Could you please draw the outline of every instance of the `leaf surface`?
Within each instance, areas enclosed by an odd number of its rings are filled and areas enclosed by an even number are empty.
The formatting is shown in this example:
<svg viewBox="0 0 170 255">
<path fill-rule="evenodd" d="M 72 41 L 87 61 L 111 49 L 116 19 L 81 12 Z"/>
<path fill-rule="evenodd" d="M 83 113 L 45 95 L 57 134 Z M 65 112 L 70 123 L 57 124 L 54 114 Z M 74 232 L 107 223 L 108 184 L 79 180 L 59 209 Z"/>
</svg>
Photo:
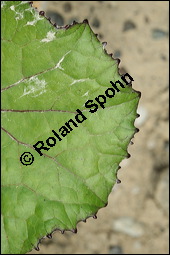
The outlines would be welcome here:
<svg viewBox="0 0 170 255">
<path fill-rule="evenodd" d="M 23 254 L 35 247 L 39 239 L 49 234 L 56 229 L 75 231 L 78 222 L 96 214 L 98 210 L 107 204 L 109 194 L 116 181 L 119 164 L 124 158 L 128 156 L 127 147 L 135 132 L 134 122 L 136 117 L 136 110 L 140 95 L 129 86 L 122 88 L 118 85 L 119 90 L 113 98 L 106 97 L 105 92 L 111 86 L 110 82 L 122 81 L 118 71 L 118 63 L 108 55 L 90 27 L 86 22 L 73 25 L 68 28 L 56 28 L 44 17 L 39 15 L 26 1 L 3 1 L 2 7 L 2 154 L 2 254 Z M 98 105 L 98 110 L 92 114 L 85 106 L 86 100 L 92 100 L 96 104 L 95 98 L 103 94 L 107 99 L 104 109 Z M 30 165 L 22 165 L 20 157 L 25 151 L 33 154 L 34 162 Z M 38 141 L 42 141 L 49 150 L 42 150 L 43 157 L 33 147 Z M 85 119 L 82 123 L 76 122 L 77 108 L 81 111 Z M 68 132 L 64 132 L 64 126 L 71 118 L 74 122 Z M 53 147 L 47 146 L 46 140 L 51 136 L 50 145 L 56 138 L 56 143 Z M 62 142 L 57 139 L 52 130 L 53 130 L 62 138 Z M 82 121 L 82 116 L 78 115 L 79 120 Z"/>
</svg>

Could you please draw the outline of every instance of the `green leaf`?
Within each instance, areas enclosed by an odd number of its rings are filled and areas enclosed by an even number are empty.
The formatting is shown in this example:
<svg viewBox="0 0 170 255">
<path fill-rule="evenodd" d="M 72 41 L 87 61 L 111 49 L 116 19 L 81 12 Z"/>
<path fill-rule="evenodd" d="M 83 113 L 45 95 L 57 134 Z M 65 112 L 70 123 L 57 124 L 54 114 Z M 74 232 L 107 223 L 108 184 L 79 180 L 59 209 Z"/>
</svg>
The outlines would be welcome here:
<svg viewBox="0 0 170 255">
<path fill-rule="evenodd" d="M 109 194 L 116 181 L 120 162 L 128 156 L 127 147 L 135 132 L 134 122 L 137 115 L 136 111 L 140 95 L 129 86 L 122 87 L 117 85 L 120 92 L 116 92 L 114 97 L 110 98 L 106 96 L 105 91 L 109 88 L 113 88 L 110 82 L 122 81 L 118 71 L 118 62 L 108 55 L 86 21 L 80 24 L 75 24 L 69 27 L 56 28 L 44 17 L 39 15 L 26 1 L 3 1 L 2 6 L 2 128 L 2 249 L 2 254 L 23 254 L 35 247 L 39 239 L 49 234 L 56 229 L 76 231 L 76 226 L 79 221 L 96 214 L 98 210 L 107 204 Z M 21 156 L 25 151 L 33 154 L 34 162 L 30 165 L 22 165 Z M 98 106 L 98 110 L 93 113 L 85 106 L 86 100 L 92 100 Z M 33 147 L 38 141 L 42 141 L 49 150 L 42 149 L 43 157 Z M 104 110 L 94 99 L 100 95 L 105 95 L 106 101 Z M 74 121 L 69 127 L 65 125 L 70 119 Z M 62 138 L 61 142 L 52 131 L 53 130 Z M 64 129 L 69 131 L 64 138 Z M 77 113 L 81 110 L 81 116 Z M 30 160 L 27 156 L 24 160 Z M 95 105 L 90 109 L 95 109 Z"/>
</svg>

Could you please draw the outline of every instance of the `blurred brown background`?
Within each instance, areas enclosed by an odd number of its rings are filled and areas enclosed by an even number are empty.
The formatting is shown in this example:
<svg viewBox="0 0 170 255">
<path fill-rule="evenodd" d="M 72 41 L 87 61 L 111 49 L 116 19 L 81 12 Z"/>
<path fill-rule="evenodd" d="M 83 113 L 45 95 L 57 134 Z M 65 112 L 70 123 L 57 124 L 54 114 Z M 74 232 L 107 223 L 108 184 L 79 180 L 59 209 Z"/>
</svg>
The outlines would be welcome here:
<svg viewBox="0 0 170 255">
<path fill-rule="evenodd" d="M 87 17 L 94 32 L 99 34 L 99 39 L 108 43 L 106 48 L 108 52 L 121 59 L 120 68 L 122 73 L 127 72 L 134 78 L 133 87 L 137 90 L 141 91 L 142 95 L 139 106 L 138 111 L 142 117 L 137 119 L 135 124 L 141 131 L 135 135 L 134 141 L 134 145 L 130 145 L 128 150 L 132 158 L 122 161 L 118 176 L 123 183 L 115 185 L 112 192 L 109 197 L 109 203 L 107 207 L 99 211 L 97 220 L 92 219 L 88 219 L 86 223 L 78 223 L 78 232 L 76 235 L 68 232 L 63 235 L 59 232 L 53 233 L 53 239 L 45 239 L 40 246 L 40 252 L 33 251 L 29 254 L 134 254 L 168 254 L 168 211 L 169 207 L 168 200 L 169 175 L 168 170 L 168 150 L 169 146 L 168 125 L 168 107 L 169 103 L 168 92 L 169 87 L 168 80 L 168 66 L 169 62 L 168 57 L 168 26 L 169 14 L 168 9 L 169 5 L 169 1 L 148 1 L 144 2 L 140 1 L 58 1 L 35 1 L 34 4 L 38 9 L 46 11 L 46 16 L 51 17 L 53 22 L 62 25 L 70 24 L 74 20 L 81 22 Z"/>
</svg>

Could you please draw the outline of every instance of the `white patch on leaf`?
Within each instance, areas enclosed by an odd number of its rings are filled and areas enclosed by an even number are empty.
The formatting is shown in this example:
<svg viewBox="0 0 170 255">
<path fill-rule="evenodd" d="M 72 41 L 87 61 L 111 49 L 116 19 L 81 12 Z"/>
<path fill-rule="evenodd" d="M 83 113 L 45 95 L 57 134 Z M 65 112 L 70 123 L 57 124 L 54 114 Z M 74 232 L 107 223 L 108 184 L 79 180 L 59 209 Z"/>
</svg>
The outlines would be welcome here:
<svg viewBox="0 0 170 255">
<path fill-rule="evenodd" d="M 82 97 L 87 96 L 88 96 L 89 91 L 88 91 L 83 95 L 82 96 Z"/>
<path fill-rule="evenodd" d="M 15 11 L 15 8 L 13 4 L 11 7 L 10 5 L 10 9 L 13 11 Z"/>
<path fill-rule="evenodd" d="M 13 5 L 9 7 L 11 8 L 10 9 L 15 12 L 16 15 L 15 18 L 17 20 L 23 19 L 24 15 L 23 16 L 23 12 L 18 12 L 15 10 L 15 6 Z"/>
<path fill-rule="evenodd" d="M 46 42 L 46 43 L 54 40 L 55 38 L 55 32 L 51 31 L 50 30 L 47 34 L 46 38 L 42 39 L 41 42 Z"/>
<path fill-rule="evenodd" d="M 61 64 L 63 61 L 66 55 L 68 55 L 71 51 L 71 50 L 67 52 L 59 61 L 56 65 L 54 69 L 58 68 L 62 70 L 64 70 L 61 66 Z"/>
<path fill-rule="evenodd" d="M 87 81 L 90 79 L 88 78 L 84 79 L 74 80 L 70 85 L 70 86 L 76 83 Z"/>
<path fill-rule="evenodd" d="M 18 5 L 22 5 L 26 3 L 26 1 L 20 1 L 22 2 Z"/>
<path fill-rule="evenodd" d="M 31 26 L 35 25 L 36 21 L 35 20 L 33 21 L 29 21 L 25 24 L 27 25 L 31 25 Z"/>
<path fill-rule="evenodd" d="M 46 88 L 45 90 L 46 84 L 47 84 L 45 80 L 39 80 L 38 77 L 31 77 L 27 82 L 28 84 L 29 85 L 24 88 L 24 92 L 22 96 L 21 97 L 25 96 L 29 94 L 34 94 L 30 96 L 35 97 L 36 97 L 46 92 Z"/>
<path fill-rule="evenodd" d="M 1 1 L 1 7 L 2 9 L 5 5 L 6 4 L 5 1 Z"/>
<path fill-rule="evenodd" d="M 25 26 L 29 25 L 34 26 L 37 22 L 38 21 L 43 19 L 44 18 L 40 16 L 38 12 L 34 12 L 33 15 L 34 20 L 30 21 L 27 22 Z M 28 9 L 24 10 L 27 11 L 33 12 L 32 11 L 34 10 L 30 8 Z"/>
</svg>

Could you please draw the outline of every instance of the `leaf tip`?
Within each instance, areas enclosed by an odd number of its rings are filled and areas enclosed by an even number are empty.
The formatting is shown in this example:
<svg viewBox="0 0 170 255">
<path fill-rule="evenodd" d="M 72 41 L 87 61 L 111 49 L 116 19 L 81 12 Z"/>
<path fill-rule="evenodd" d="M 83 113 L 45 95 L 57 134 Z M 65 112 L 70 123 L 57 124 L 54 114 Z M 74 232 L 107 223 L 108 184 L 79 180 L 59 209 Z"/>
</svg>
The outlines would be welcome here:
<svg viewBox="0 0 170 255">
<path fill-rule="evenodd" d="M 89 24 L 88 20 L 86 19 L 84 19 L 83 22 L 85 24 Z"/>
<path fill-rule="evenodd" d="M 131 157 L 131 156 L 128 152 L 126 157 L 127 159 Z"/>
<path fill-rule="evenodd" d="M 102 42 L 103 48 L 104 50 L 107 45 L 107 42 Z"/>
<path fill-rule="evenodd" d="M 93 219 L 97 219 L 97 215 L 95 213 L 93 216 Z"/>
<path fill-rule="evenodd" d="M 33 248 L 37 251 L 40 251 L 39 244 L 37 244 L 37 246 Z"/>
<path fill-rule="evenodd" d="M 137 128 L 135 128 L 135 133 L 138 133 L 139 131 L 139 129 Z"/>
<path fill-rule="evenodd" d="M 72 26 L 68 25 L 65 25 L 64 27 L 66 30 L 70 28 Z"/>
<path fill-rule="evenodd" d="M 120 184 L 121 182 L 121 180 L 117 178 L 116 181 L 117 184 Z"/>
<path fill-rule="evenodd" d="M 74 20 L 73 19 L 72 25 L 75 25 L 79 23 L 77 22 Z"/>
<path fill-rule="evenodd" d="M 116 60 L 118 65 L 120 64 L 121 60 L 118 58 L 114 59 Z"/>
<path fill-rule="evenodd" d="M 71 230 L 75 235 L 77 232 L 77 228 L 73 229 Z"/>
<path fill-rule="evenodd" d="M 45 16 L 45 12 L 43 11 L 39 11 L 39 15 L 41 16 Z"/>
<path fill-rule="evenodd" d="M 45 236 L 50 239 L 52 239 L 52 233 L 48 234 Z"/>
<path fill-rule="evenodd" d="M 136 91 L 136 90 L 135 91 L 138 95 L 140 99 L 141 97 L 141 92 L 140 91 Z"/>
</svg>

